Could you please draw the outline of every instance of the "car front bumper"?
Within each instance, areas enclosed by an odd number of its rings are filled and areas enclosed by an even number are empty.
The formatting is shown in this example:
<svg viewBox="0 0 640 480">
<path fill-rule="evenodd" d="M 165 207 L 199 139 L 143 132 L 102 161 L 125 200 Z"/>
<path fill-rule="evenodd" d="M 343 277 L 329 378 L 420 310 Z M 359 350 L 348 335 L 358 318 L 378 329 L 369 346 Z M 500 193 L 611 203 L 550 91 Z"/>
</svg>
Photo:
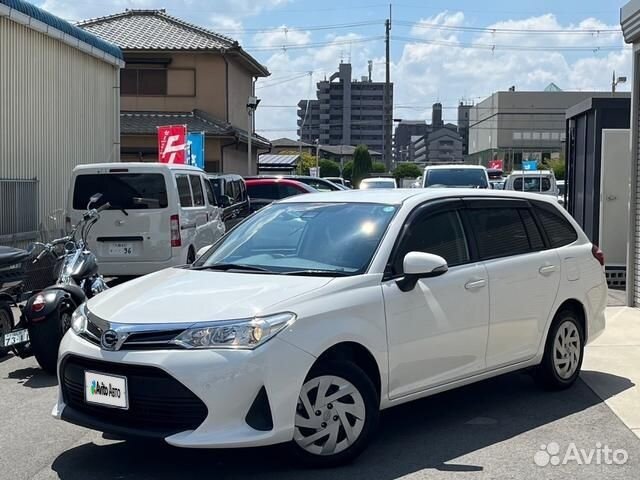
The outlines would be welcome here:
<svg viewBox="0 0 640 480">
<path fill-rule="evenodd" d="M 295 411 L 300 388 L 315 358 L 302 350 L 276 337 L 254 350 L 190 350 L 106 351 L 70 332 L 63 339 L 60 347 L 58 400 L 52 412 L 53 417 L 89 428 L 122 436 L 160 437 L 173 446 L 196 448 L 223 448 L 261 446 L 289 441 L 293 436 Z M 67 358 L 86 359 L 93 362 L 110 362 L 103 364 L 159 369 L 183 385 L 207 406 L 206 418 L 196 428 L 164 436 L 151 430 L 110 423 L 107 406 L 104 414 L 94 408 L 90 413 L 66 404 L 60 368 Z M 260 395 L 264 406 L 265 392 L 272 421 L 271 429 L 256 429 L 247 423 L 247 415 Z M 178 407 L 173 415 L 181 415 Z"/>
</svg>

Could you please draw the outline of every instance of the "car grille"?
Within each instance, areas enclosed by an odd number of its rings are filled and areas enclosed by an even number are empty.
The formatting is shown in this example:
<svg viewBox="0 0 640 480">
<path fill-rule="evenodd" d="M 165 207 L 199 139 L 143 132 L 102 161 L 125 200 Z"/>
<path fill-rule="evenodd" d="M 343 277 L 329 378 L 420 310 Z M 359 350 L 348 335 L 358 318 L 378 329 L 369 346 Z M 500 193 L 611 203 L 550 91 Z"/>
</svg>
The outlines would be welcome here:
<svg viewBox="0 0 640 480">
<path fill-rule="evenodd" d="M 107 362 L 75 356 L 68 356 L 62 361 L 60 373 L 62 391 L 65 403 L 73 409 L 93 417 L 101 422 L 129 429 L 168 435 L 183 431 L 196 429 L 206 418 L 208 411 L 206 405 L 186 387 L 160 368 Z M 127 410 L 100 406 L 86 403 L 84 399 L 84 370 L 90 370 L 100 373 L 126 376 L 127 382 L 129 407 Z"/>
<path fill-rule="evenodd" d="M 185 347 L 172 343 L 172 340 L 184 331 L 184 327 L 179 329 L 174 329 L 158 331 L 143 331 L 130 333 L 122 345 L 120 346 L 119 350 L 168 350 L 183 349 Z M 96 317 L 90 314 L 87 324 L 87 331 L 81 334 L 84 339 L 96 345 L 100 346 L 100 339 L 104 331 L 108 327 L 101 326 L 96 323 Z"/>
</svg>

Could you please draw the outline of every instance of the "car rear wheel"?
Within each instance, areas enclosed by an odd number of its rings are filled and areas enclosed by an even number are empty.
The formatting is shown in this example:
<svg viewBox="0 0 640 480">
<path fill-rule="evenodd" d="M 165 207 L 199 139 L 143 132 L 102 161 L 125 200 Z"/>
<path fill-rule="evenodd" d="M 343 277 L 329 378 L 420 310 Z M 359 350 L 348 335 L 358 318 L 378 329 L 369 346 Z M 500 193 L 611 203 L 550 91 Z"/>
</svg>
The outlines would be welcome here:
<svg viewBox="0 0 640 480">
<path fill-rule="evenodd" d="M 13 326 L 13 315 L 10 306 L 5 303 L 0 303 L 0 340 L 4 341 L 4 335 L 12 330 Z M 10 349 L 8 348 L 0 348 L 0 358 L 5 356 L 9 353 Z"/>
<path fill-rule="evenodd" d="M 295 454 L 306 465 L 316 467 L 327 467 L 347 463 L 359 455 L 367 445 L 377 425 L 379 414 L 379 402 L 378 395 L 370 379 L 359 367 L 350 362 L 328 362 L 315 367 L 309 374 L 302 387 L 298 400 L 292 446 Z"/>
<path fill-rule="evenodd" d="M 565 310 L 558 313 L 551 327 L 548 335 L 543 359 L 536 372 L 536 377 L 543 386 L 550 389 L 564 389 L 570 387 L 576 380 L 580 372 L 584 350 L 584 334 L 581 322 L 573 311 Z"/>
</svg>

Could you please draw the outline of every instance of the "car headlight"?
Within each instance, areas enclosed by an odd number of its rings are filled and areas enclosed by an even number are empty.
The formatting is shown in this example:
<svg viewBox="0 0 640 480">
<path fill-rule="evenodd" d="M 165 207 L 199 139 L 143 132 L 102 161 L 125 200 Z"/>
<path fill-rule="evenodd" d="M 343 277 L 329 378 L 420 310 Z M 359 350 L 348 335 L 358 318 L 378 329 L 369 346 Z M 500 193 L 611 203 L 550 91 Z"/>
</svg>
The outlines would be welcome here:
<svg viewBox="0 0 640 480">
<path fill-rule="evenodd" d="M 71 327 L 74 332 L 79 335 L 86 332 L 87 326 L 86 304 L 84 302 L 76 309 L 72 315 L 71 323 Z"/>
<path fill-rule="evenodd" d="M 227 349 L 252 349 L 264 343 L 295 321 L 297 315 L 288 312 L 268 316 L 256 317 L 252 319 L 213 323 L 200 326 L 194 326 L 186 330 L 172 340 L 172 343 L 191 349 Z"/>
</svg>

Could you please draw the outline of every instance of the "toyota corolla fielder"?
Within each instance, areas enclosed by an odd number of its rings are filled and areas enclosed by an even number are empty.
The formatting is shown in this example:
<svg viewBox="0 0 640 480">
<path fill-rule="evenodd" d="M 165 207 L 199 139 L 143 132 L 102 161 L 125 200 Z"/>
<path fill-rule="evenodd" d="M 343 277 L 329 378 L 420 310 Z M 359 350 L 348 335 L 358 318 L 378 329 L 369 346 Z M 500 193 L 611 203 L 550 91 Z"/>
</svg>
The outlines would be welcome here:
<svg viewBox="0 0 640 480">
<path fill-rule="evenodd" d="M 59 396 L 53 415 L 69 422 L 124 437 L 137 436 L 161 438 L 173 446 L 208 448 L 256 446 L 287 442 L 302 460 L 317 465 L 332 465 L 350 460 L 363 450 L 376 426 L 379 410 L 510 371 L 534 366 L 535 377 L 548 388 L 568 388 L 579 375 L 585 344 L 600 334 L 605 326 L 606 285 L 601 250 L 591 244 L 575 222 L 550 199 L 516 192 L 438 189 L 317 193 L 293 197 L 265 208 L 236 227 L 192 265 L 164 270 L 116 287 L 92 299 L 73 314 L 72 329 L 62 340 L 59 363 Z"/>
</svg>

